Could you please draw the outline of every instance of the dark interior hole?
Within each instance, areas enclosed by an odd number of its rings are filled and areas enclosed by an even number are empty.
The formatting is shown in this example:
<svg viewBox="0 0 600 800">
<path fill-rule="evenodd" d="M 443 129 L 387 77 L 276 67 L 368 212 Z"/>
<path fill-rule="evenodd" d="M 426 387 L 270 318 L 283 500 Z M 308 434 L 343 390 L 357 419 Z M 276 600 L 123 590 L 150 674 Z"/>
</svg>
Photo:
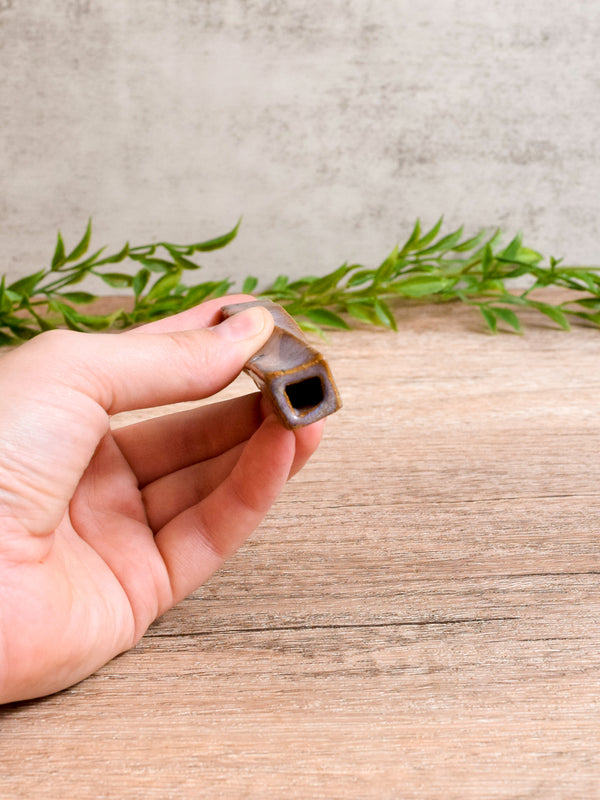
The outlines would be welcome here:
<svg viewBox="0 0 600 800">
<path fill-rule="evenodd" d="M 300 414 L 306 413 L 311 409 L 319 405 L 324 400 L 324 394 L 322 382 L 319 377 L 311 377 L 299 382 L 286 385 L 285 391 L 293 410 Z"/>
</svg>

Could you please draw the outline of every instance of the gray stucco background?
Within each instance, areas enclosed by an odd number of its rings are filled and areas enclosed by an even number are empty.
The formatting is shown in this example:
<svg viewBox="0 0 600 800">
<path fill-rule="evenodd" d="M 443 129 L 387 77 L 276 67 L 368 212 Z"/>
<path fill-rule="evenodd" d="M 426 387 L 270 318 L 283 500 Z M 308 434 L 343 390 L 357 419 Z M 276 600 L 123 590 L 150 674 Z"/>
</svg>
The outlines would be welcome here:
<svg viewBox="0 0 600 800">
<path fill-rule="evenodd" d="M 205 262 L 210 271 L 270 278 L 279 273 L 321 273 L 348 259 L 374 265 L 406 234 L 416 216 L 431 224 L 444 212 L 448 226 L 503 226 L 509 235 L 522 228 L 529 244 L 573 262 L 600 263 L 597 231 L 600 206 L 600 0 L 333 0 L 62 0 L 0 0 L 1 85 L 0 118 L 2 173 L 0 244 L 3 257 L 0 270 L 16 278 L 48 262 L 58 227 L 72 244 L 93 216 L 96 243 L 118 248 L 127 238 L 137 244 L 160 237 L 178 241 L 198 240 L 224 232 L 243 214 L 244 219 L 237 243 Z"/>
</svg>

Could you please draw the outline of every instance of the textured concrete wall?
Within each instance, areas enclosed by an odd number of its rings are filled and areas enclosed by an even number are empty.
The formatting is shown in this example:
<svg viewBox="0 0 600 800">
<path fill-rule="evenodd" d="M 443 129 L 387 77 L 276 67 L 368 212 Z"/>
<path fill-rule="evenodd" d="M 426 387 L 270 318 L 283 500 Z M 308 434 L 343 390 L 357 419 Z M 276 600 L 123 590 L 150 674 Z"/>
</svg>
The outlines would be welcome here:
<svg viewBox="0 0 600 800">
<path fill-rule="evenodd" d="M 431 224 L 443 212 L 450 226 L 463 222 L 470 228 L 500 224 L 510 232 L 522 227 L 531 244 L 574 260 L 600 263 L 597 230 L 600 206 L 600 2 L 593 0 L 339 0 L 0 0 L 1 83 L 0 122 L 2 176 L 0 241 L 3 271 L 23 275 L 49 259 L 57 227 L 72 241 L 93 215 L 98 243 L 118 247 L 127 237 L 138 243 L 158 236 L 183 241 L 221 233 L 245 215 L 238 243 L 206 263 L 237 275 L 321 272 L 347 259 L 375 263 L 403 236 L 417 215 Z"/>
</svg>

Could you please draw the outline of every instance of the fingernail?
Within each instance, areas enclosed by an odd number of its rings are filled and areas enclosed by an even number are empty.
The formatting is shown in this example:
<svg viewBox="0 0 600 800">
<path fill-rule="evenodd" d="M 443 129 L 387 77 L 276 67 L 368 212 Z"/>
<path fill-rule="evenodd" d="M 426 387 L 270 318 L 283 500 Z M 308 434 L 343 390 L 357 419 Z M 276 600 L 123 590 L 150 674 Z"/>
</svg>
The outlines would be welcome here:
<svg viewBox="0 0 600 800">
<path fill-rule="evenodd" d="M 233 315 L 222 322 L 213 328 L 214 332 L 222 338 L 228 341 L 240 341 L 251 338 L 259 334 L 264 328 L 267 321 L 267 316 L 269 312 L 261 307 L 254 307 Z"/>
</svg>

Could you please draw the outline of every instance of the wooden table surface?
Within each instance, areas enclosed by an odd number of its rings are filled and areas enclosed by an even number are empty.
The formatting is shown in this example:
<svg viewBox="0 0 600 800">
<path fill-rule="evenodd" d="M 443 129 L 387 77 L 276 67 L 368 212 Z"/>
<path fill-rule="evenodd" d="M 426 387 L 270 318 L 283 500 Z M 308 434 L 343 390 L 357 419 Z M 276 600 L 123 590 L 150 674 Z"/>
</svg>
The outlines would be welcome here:
<svg viewBox="0 0 600 800">
<path fill-rule="evenodd" d="M 331 335 L 324 348 L 344 398 L 344 409 L 329 420 L 323 444 L 306 469 L 293 480 L 254 537 L 206 586 L 154 624 L 139 645 L 72 689 L 46 699 L 7 706 L 0 712 L 0 798 L 157 798 L 439 798 L 445 800 L 501 798 L 600 798 L 600 331 L 581 327 L 567 334 L 533 317 L 525 335 L 485 335 L 474 311 L 453 304 L 403 310 L 398 334 L 369 329 Z M 242 379 L 228 393 L 248 390 Z"/>
</svg>

